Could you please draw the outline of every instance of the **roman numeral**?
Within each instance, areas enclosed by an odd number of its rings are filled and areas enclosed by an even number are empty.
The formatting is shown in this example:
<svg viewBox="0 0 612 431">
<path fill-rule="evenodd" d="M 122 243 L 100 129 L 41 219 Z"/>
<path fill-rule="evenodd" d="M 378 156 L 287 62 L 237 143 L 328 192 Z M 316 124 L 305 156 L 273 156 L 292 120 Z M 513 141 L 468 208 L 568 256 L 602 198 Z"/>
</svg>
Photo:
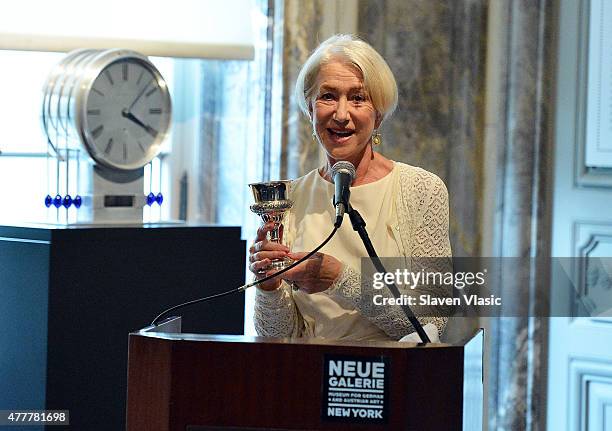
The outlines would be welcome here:
<svg viewBox="0 0 612 431">
<path fill-rule="evenodd" d="M 123 81 L 128 81 L 128 63 L 123 63 L 122 66 L 122 73 Z"/>
<path fill-rule="evenodd" d="M 96 139 L 101 135 L 104 127 L 103 125 L 100 125 L 92 131 L 92 136 Z"/>
<path fill-rule="evenodd" d="M 99 89 L 93 88 L 92 87 L 92 91 L 103 97 L 105 97 L 105 94 L 98 90 Z"/>
<path fill-rule="evenodd" d="M 160 114 L 162 113 L 162 109 L 160 108 L 150 108 L 149 111 L 150 114 Z"/>
<path fill-rule="evenodd" d="M 114 85 L 114 82 L 111 75 L 109 70 L 107 70 L 106 69 L 105 74 L 109 81 L 111 85 Z"/>
<path fill-rule="evenodd" d="M 158 90 L 158 88 L 156 85 L 155 87 L 148 91 L 145 95 L 147 98 L 156 91 Z"/>
<path fill-rule="evenodd" d="M 137 143 L 139 147 L 142 151 L 144 154 L 145 150 L 141 142 L 139 141 L 137 141 Z"/>
<path fill-rule="evenodd" d="M 127 160 L 127 145 L 125 142 L 123 145 L 123 159 L 126 160 Z"/>
<path fill-rule="evenodd" d="M 100 109 L 89 109 L 88 111 L 87 109 L 87 114 L 90 115 L 100 115 Z"/>
<path fill-rule="evenodd" d="M 112 148 L 114 141 L 113 143 L 113 138 L 110 138 L 108 141 L 107 145 L 104 151 L 107 155 L 111 153 L 110 152 Z"/>
</svg>

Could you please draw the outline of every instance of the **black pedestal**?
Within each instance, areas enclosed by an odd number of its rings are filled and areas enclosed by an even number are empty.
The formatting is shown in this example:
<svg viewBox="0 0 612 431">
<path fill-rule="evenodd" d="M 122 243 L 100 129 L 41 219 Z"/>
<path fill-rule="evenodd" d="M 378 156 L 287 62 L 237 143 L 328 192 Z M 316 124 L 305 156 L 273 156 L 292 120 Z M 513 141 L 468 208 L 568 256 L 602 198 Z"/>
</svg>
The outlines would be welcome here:
<svg viewBox="0 0 612 431">
<path fill-rule="evenodd" d="M 127 351 L 127 334 L 147 324 L 161 311 L 169 306 L 243 285 L 245 266 L 245 242 L 240 239 L 240 229 L 235 227 L 194 227 L 172 226 L 122 227 L 16 227 L 0 226 L 0 390 L 0 409 L 70 409 L 70 429 L 97 430 L 117 430 L 125 428 L 125 414 Z M 215 334 L 242 334 L 244 321 L 244 295 L 238 294 L 182 310 L 184 331 Z"/>
</svg>

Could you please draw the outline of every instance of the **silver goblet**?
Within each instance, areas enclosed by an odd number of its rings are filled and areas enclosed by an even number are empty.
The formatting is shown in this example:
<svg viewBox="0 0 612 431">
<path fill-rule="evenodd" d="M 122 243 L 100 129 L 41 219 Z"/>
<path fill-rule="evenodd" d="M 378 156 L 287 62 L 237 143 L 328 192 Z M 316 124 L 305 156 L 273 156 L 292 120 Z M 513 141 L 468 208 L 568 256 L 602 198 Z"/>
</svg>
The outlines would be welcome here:
<svg viewBox="0 0 612 431">
<path fill-rule="evenodd" d="M 262 182 L 249 184 L 254 197 L 255 203 L 250 206 L 250 210 L 260 216 L 264 223 L 273 222 L 275 227 L 269 233 L 269 241 L 277 243 L 287 245 L 284 239 L 284 225 L 287 213 L 293 205 L 293 201 L 288 198 L 288 192 L 290 181 L 282 181 Z M 290 265 L 293 261 L 286 257 L 282 258 L 273 259 L 270 265 L 266 268 L 261 269 L 259 272 L 264 273 L 271 269 L 280 270 Z"/>
</svg>

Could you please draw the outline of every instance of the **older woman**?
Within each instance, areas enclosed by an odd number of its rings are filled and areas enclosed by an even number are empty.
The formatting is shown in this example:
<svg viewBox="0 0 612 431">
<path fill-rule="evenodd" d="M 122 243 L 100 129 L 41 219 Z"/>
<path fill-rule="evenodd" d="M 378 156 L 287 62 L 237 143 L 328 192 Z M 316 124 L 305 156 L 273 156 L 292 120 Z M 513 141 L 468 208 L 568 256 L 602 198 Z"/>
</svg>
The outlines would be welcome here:
<svg viewBox="0 0 612 431">
<path fill-rule="evenodd" d="M 366 221 L 369 234 L 379 255 L 384 257 L 403 256 L 407 258 L 423 256 L 449 257 L 451 253 L 448 235 L 448 200 L 446 188 L 438 177 L 420 168 L 389 160 L 373 149 L 382 140 L 377 128 L 391 115 L 397 104 L 397 86 L 391 70 L 383 58 L 367 43 L 349 35 L 336 35 L 323 42 L 310 56 L 299 74 L 295 90 L 299 106 L 312 123 L 313 137 L 322 147 L 327 157 L 326 165 L 292 182 L 290 192 L 294 203 L 284 229 L 290 248 L 268 241 L 267 233 L 273 227 L 269 224 L 261 226 L 250 252 L 250 269 L 259 278 L 261 269 L 267 267 L 273 259 L 287 256 L 295 260 L 302 257 L 325 239 L 331 230 L 334 217 L 332 201 L 334 188 L 330 174 L 331 166 L 338 161 L 350 161 L 356 168 L 356 176 L 351 188 L 351 205 L 358 210 Z M 332 241 L 309 260 L 281 275 L 282 279 L 273 279 L 258 286 L 255 307 L 255 324 L 257 332 L 264 336 L 306 336 L 332 339 L 377 340 L 399 339 L 415 330 L 398 306 L 376 306 L 370 301 L 362 300 L 360 276 L 360 259 L 367 254 L 362 242 L 348 223 L 344 223 Z M 441 333 L 447 320 L 441 317 L 419 317 L 422 324 L 433 323 Z M 416 310 L 418 316 L 434 316 L 439 313 Z M 292 290 L 291 285 L 299 286 L 299 290 Z"/>
</svg>

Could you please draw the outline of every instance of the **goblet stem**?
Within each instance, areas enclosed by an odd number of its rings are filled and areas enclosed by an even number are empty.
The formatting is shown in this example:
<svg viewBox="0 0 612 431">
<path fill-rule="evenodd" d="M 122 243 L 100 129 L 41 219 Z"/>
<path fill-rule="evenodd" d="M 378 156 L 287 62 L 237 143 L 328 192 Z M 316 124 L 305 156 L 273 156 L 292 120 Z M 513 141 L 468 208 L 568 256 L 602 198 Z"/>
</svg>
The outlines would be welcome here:
<svg viewBox="0 0 612 431">
<path fill-rule="evenodd" d="M 280 223 L 274 223 L 274 227 L 270 232 L 270 241 L 273 242 L 278 243 L 282 243 L 282 236 L 281 232 L 282 224 Z"/>
</svg>

